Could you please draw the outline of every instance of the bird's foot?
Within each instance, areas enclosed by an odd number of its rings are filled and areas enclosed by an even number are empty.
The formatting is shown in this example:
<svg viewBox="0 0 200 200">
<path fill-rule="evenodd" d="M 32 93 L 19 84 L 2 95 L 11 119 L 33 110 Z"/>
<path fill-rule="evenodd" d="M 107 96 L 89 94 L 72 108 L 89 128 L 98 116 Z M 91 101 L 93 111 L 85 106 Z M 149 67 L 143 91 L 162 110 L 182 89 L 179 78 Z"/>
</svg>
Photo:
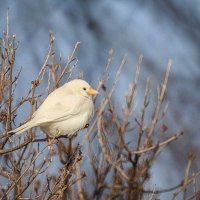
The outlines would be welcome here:
<svg viewBox="0 0 200 200">
<path fill-rule="evenodd" d="M 89 123 L 87 123 L 84 128 L 88 128 L 89 127 Z"/>
</svg>

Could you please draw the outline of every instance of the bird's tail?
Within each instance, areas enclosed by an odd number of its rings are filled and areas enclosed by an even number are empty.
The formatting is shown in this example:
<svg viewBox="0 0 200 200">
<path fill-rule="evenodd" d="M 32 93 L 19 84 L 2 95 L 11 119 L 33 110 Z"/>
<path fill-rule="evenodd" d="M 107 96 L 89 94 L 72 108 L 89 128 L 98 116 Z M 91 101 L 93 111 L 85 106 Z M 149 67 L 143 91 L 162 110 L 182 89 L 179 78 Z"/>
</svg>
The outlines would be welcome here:
<svg viewBox="0 0 200 200">
<path fill-rule="evenodd" d="M 16 133 L 18 135 L 24 132 L 29 129 L 34 127 L 32 121 L 30 121 L 26 123 L 15 129 L 8 132 L 9 133 Z"/>
</svg>

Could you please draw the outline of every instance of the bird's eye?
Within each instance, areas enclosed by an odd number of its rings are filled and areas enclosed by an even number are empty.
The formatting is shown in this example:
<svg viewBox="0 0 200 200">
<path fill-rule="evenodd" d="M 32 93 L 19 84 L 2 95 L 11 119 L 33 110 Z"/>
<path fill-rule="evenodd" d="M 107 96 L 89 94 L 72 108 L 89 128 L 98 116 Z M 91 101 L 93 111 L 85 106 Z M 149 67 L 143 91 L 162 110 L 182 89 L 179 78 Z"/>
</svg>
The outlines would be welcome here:
<svg viewBox="0 0 200 200">
<path fill-rule="evenodd" d="M 84 90 L 86 90 L 85 86 L 83 89 Z"/>
</svg>

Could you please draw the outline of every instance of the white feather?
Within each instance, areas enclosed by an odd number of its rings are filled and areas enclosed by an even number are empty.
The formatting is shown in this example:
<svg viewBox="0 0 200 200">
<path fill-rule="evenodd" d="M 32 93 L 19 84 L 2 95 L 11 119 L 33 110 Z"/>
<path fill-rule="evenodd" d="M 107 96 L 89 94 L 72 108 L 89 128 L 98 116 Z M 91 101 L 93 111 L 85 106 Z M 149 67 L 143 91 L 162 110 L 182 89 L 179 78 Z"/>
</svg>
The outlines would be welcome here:
<svg viewBox="0 0 200 200">
<path fill-rule="evenodd" d="M 79 130 L 85 127 L 88 122 L 89 118 L 93 115 L 94 110 L 94 106 L 92 101 L 92 97 L 86 92 L 91 88 L 89 84 L 85 81 L 78 79 L 69 82 L 52 92 L 45 100 L 41 105 L 33 114 L 31 118 L 28 122 L 21 126 L 9 132 L 20 134 L 29 129 L 35 127 L 40 127 L 48 135 L 52 137 L 56 137 L 62 135 L 73 135 Z"/>
</svg>

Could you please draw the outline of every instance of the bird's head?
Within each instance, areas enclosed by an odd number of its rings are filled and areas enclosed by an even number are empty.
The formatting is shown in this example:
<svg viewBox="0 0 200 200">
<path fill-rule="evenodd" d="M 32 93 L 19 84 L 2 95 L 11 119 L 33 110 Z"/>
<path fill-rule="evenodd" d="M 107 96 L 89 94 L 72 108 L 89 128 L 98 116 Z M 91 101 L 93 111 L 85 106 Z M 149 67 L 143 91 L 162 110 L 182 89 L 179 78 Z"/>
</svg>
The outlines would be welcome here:
<svg viewBox="0 0 200 200">
<path fill-rule="evenodd" d="M 76 95 L 80 95 L 88 98 L 93 98 L 91 97 L 98 94 L 98 91 L 92 88 L 86 81 L 79 79 L 75 79 L 71 81 L 66 84 L 71 93 Z"/>
</svg>

